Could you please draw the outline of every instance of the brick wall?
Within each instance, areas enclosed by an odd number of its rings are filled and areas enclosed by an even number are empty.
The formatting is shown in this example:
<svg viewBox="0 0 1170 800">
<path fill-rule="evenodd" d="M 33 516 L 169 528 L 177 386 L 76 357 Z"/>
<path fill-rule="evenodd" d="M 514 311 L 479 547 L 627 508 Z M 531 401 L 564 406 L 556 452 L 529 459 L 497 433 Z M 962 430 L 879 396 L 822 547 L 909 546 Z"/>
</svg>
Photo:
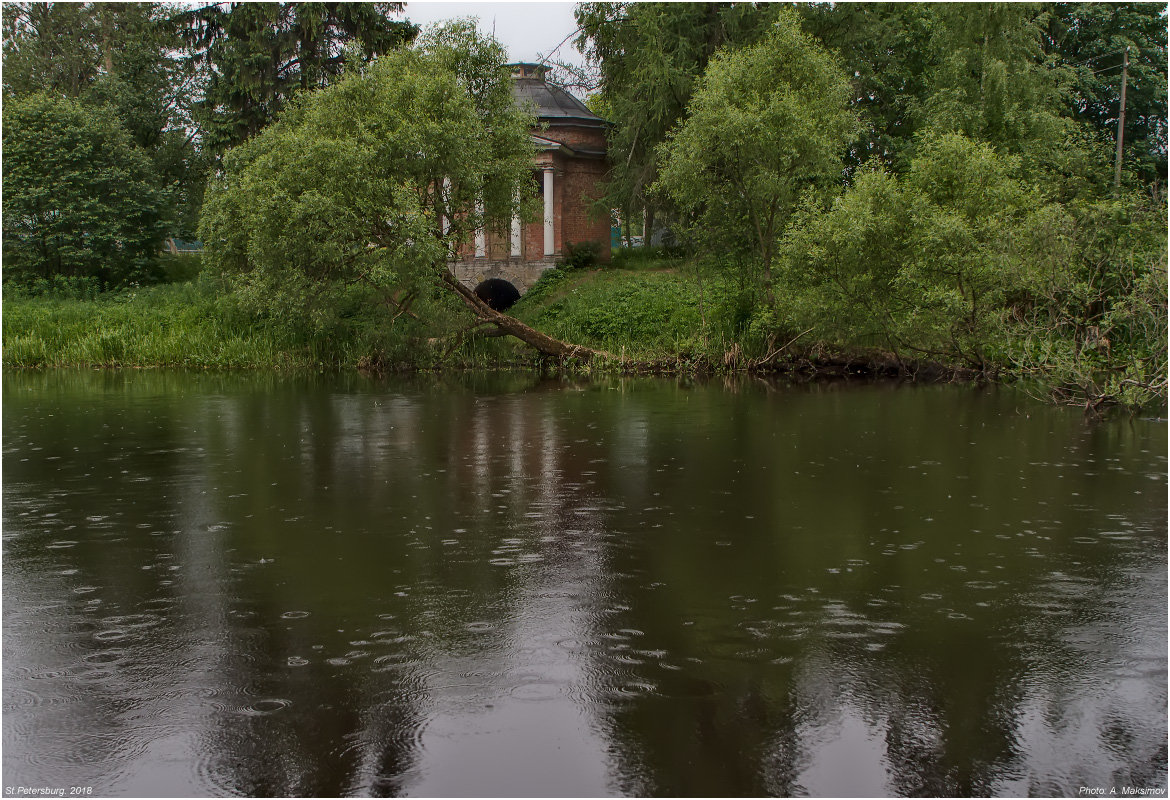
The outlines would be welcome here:
<svg viewBox="0 0 1170 800">
<path fill-rule="evenodd" d="M 544 227 L 542 218 L 522 225 L 520 261 L 541 263 L 550 262 L 563 253 L 566 243 L 598 242 L 602 260 L 610 259 L 610 220 L 607 212 L 596 213 L 592 202 L 602 194 L 608 169 L 607 163 L 604 159 L 571 157 L 559 152 L 542 152 L 534 161 L 534 177 L 541 192 L 543 184 L 540 167 L 550 164 L 554 167 L 554 257 L 546 257 L 544 253 Z M 469 276 L 482 274 L 488 277 L 489 265 L 512 261 L 510 227 L 501 231 L 489 231 L 486 236 L 487 251 L 485 257 L 476 259 L 473 241 L 460 249 L 460 262 Z M 572 147 L 605 150 L 605 135 L 603 129 L 571 126 L 551 126 L 539 134 Z"/>
<path fill-rule="evenodd" d="M 551 125 L 545 130 L 539 134 L 545 138 L 565 144 L 572 148 L 581 148 L 595 150 L 606 150 L 606 140 L 604 130 L 597 127 L 592 127 L 561 125 Z"/>
<path fill-rule="evenodd" d="M 565 243 L 597 242 L 600 246 L 602 261 L 610 258 L 610 215 L 604 210 L 599 211 L 594 208 L 594 201 L 601 195 L 606 174 L 606 163 L 598 159 L 568 159 L 569 163 L 560 177 L 563 191 L 561 225 L 558 247 L 563 253 Z"/>
</svg>

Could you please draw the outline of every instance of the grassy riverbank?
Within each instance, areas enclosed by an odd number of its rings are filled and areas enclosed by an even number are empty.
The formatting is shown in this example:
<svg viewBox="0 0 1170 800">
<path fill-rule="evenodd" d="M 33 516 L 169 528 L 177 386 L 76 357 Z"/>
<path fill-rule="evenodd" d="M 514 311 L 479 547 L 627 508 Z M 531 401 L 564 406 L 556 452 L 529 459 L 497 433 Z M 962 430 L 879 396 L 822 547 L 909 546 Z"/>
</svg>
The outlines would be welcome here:
<svg viewBox="0 0 1170 800">
<path fill-rule="evenodd" d="M 515 315 L 532 326 L 557 338 L 636 359 L 654 359 L 677 355 L 714 355 L 727 345 L 731 330 L 728 319 L 730 294 L 722 283 L 714 293 L 710 285 L 702 286 L 693 272 L 672 267 L 632 271 L 613 270 L 595 271 L 558 271 L 537 285 L 514 310 Z"/>
<path fill-rule="evenodd" d="M 79 367 L 254 369 L 354 369 L 367 367 L 411 369 L 524 366 L 534 362 L 531 352 L 512 340 L 458 334 L 468 321 L 466 315 L 434 298 L 428 315 L 441 317 L 426 324 L 402 316 L 392 324 L 383 309 L 341 314 L 326 322 L 250 313 L 209 281 L 194 281 L 103 293 L 69 290 L 32 295 L 9 289 L 4 296 L 3 365 L 8 368 Z M 550 335 L 645 364 L 707 369 L 729 367 L 727 353 L 755 353 L 763 343 L 749 349 L 746 305 L 735 285 L 724 279 L 704 277 L 685 263 L 661 259 L 637 264 L 635 269 L 553 270 L 511 311 L 516 317 Z"/>
<path fill-rule="evenodd" d="M 233 317 L 220 297 L 199 283 L 185 283 L 106 293 L 90 298 L 5 296 L 3 320 L 3 362 L 5 367 L 65 367 L 88 366 L 123 367 L 256 368 L 309 367 L 309 352 L 295 356 L 285 333 Z"/>
<path fill-rule="evenodd" d="M 680 259 L 623 259 L 603 269 L 561 269 L 549 271 L 512 311 L 516 317 L 551 336 L 614 354 L 615 361 L 587 368 L 620 371 L 818 370 L 928 376 L 980 375 L 1004 381 L 1027 376 L 1060 401 L 1145 407 L 1165 404 L 1165 356 L 1156 339 L 1165 308 L 1131 309 L 1131 316 L 1149 321 L 1148 342 L 1085 347 L 1053 335 L 1040 339 L 1034 330 L 1004 328 L 995 344 L 996 357 L 976 366 L 957 354 L 922 357 L 912 348 L 899 354 L 861 337 L 836 336 L 831 324 L 807 328 L 782 294 L 775 310 L 764 314 L 756 296 L 731 274 Z M 464 330 L 470 320 L 449 295 L 439 292 L 417 308 L 418 318 L 401 317 L 391 323 L 388 311 L 358 293 L 328 318 L 309 319 L 277 310 L 262 314 L 244 310 L 234 297 L 209 280 L 197 278 L 185 282 L 103 293 L 68 288 L 35 294 L 6 287 L 3 312 L 3 365 L 7 368 L 88 367 L 286 370 L 349 369 L 404 370 L 522 367 L 538 363 L 532 353 L 514 340 L 476 336 Z"/>
<path fill-rule="evenodd" d="M 894 355 L 863 342 L 836 341 L 779 333 L 774 323 L 785 312 L 760 313 L 756 294 L 729 275 L 685 261 L 660 259 L 629 269 L 551 271 L 513 308 L 514 315 L 551 336 L 614 354 L 627 370 L 772 371 L 907 374 L 920 370 L 933 376 L 972 375 L 970 368 L 956 361 L 926 362 L 910 358 L 899 363 Z"/>
<path fill-rule="evenodd" d="M 36 294 L 5 289 L 3 322 L 3 365 L 7 368 L 84 367 L 255 369 L 352 369 L 370 367 L 411 369 L 518 366 L 534 363 L 530 352 L 512 340 L 458 335 L 468 320 L 458 309 L 433 298 L 428 323 L 403 317 L 391 323 L 382 308 L 341 314 L 328 321 L 297 319 L 282 314 L 260 315 L 243 310 L 233 297 L 206 280 L 102 293 L 72 289 Z M 519 319 L 553 336 L 639 362 L 709 369 L 726 363 L 727 352 L 745 353 L 746 302 L 731 281 L 703 276 L 682 262 L 661 259 L 637 263 L 634 269 L 552 270 L 512 311 Z"/>
<path fill-rule="evenodd" d="M 521 350 L 498 340 L 471 340 L 453 335 L 466 321 L 458 309 L 440 297 L 422 305 L 426 319 L 400 318 L 392 322 L 384 308 L 359 294 L 327 317 L 310 318 L 278 309 L 263 314 L 247 309 L 212 280 L 196 278 L 184 282 L 97 293 L 84 283 L 65 283 L 35 292 L 5 286 L 3 308 L 3 367 L 8 368 L 100 367 L 121 368 L 172 367 L 227 370 L 414 369 L 489 367 L 516 360 Z"/>
</svg>

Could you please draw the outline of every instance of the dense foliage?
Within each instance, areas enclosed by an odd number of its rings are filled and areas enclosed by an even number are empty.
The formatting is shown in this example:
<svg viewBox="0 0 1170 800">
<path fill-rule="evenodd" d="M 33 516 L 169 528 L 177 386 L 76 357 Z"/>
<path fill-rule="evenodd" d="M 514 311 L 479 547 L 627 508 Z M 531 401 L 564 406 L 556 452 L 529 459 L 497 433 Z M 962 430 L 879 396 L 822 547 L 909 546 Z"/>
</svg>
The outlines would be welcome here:
<svg viewBox="0 0 1170 800">
<path fill-rule="evenodd" d="M 900 172 L 918 132 L 944 118 L 966 125 L 969 134 L 978 126 L 995 135 L 1023 130 L 1051 113 L 1088 124 L 1091 131 L 1112 140 L 1116 130 L 1122 51 L 1128 47 L 1130 65 L 1126 115 L 1127 167 L 1147 181 L 1166 180 L 1166 21 L 1164 5 L 1153 3 L 960 4 L 888 3 L 811 3 L 796 5 L 804 29 L 839 58 L 853 85 L 851 104 L 862 121 L 857 140 L 846 150 L 846 165 L 859 166 L 875 156 Z M 598 69 L 602 85 L 591 103 L 615 123 L 610 142 L 616 172 L 610 198 L 615 208 L 640 212 L 646 188 L 657 177 L 656 149 L 682 121 L 694 90 L 714 53 L 753 44 L 772 26 L 781 6 L 765 3 L 581 3 L 576 13 L 582 32 L 577 44 Z M 962 108 L 962 100 L 975 100 L 969 109 Z"/>
<path fill-rule="evenodd" d="M 194 64 L 205 68 L 206 84 L 196 106 L 196 115 L 203 130 L 203 145 L 215 156 L 257 134 L 275 119 L 295 92 L 326 87 L 341 75 L 347 58 L 364 62 L 410 43 L 418 29 L 408 22 L 392 19 L 405 4 L 392 2 L 362 3 L 328 2 L 313 3 L 237 2 L 201 6 L 177 15 Z"/>
<path fill-rule="evenodd" d="M 593 102 L 600 115 L 622 123 L 612 129 L 609 142 L 612 170 L 607 196 L 610 206 L 621 210 L 626 218 L 645 207 L 652 219 L 655 203 L 648 190 L 659 174 L 658 146 L 683 117 L 696 83 L 719 48 L 754 42 L 766 31 L 779 6 L 751 3 L 633 3 L 585 2 L 576 6 L 576 17 L 581 30 L 578 45 L 599 68 L 603 89 Z"/>
<path fill-rule="evenodd" d="M 152 266 L 160 240 L 154 218 L 164 220 L 163 234 L 195 239 L 207 175 L 224 149 L 254 135 L 273 118 L 295 91 L 310 92 L 337 79 L 346 60 L 361 62 L 405 44 L 417 31 L 411 23 L 393 19 L 404 7 L 399 3 L 219 3 L 193 7 L 158 3 L 112 3 L 16 2 L 3 4 L 3 87 L 5 106 L 5 176 L 24 181 L 15 193 L 5 192 L 4 214 L 16 216 L 27 240 L 30 221 L 25 204 L 29 187 L 56 195 L 40 215 L 53 213 L 54 234 L 36 248 L 5 241 L 5 281 L 60 270 L 62 275 L 77 275 L 80 262 L 115 286 L 127 279 L 146 280 L 160 272 Z M 71 124 L 110 138 L 99 168 L 85 168 L 78 160 L 77 138 L 48 134 L 36 147 L 8 149 L 8 124 L 19 125 L 28 108 L 48 101 L 70 100 Z M 130 175 L 128 187 L 141 192 L 138 205 L 152 208 L 151 221 L 139 232 L 119 231 L 119 249 L 133 251 L 139 265 L 128 269 L 123 256 L 100 268 L 93 264 L 108 258 L 107 229 L 75 227 L 91 219 L 125 217 L 124 227 L 142 222 L 142 215 L 115 192 L 100 210 L 91 204 L 100 183 L 118 174 Z M 33 157 L 75 176 L 63 184 Z M 63 236 L 70 239 L 64 258 L 46 255 Z M 139 248 L 139 240 L 153 242 L 154 253 Z M 13 133 L 27 141 L 36 132 Z M 22 110 L 10 116 L 9 105 Z"/>
<path fill-rule="evenodd" d="M 54 275 L 96 278 L 104 287 L 151 280 L 166 227 L 167 195 L 157 185 L 148 153 L 134 145 L 128 132 L 108 108 L 90 109 L 71 99 L 35 94 L 3 105 L 3 249 L 6 277 L 26 282 Z"/>
<path fill-rule="evenodd" d="M 88 113 L 114 115 L 125 130 L 134 147 L 148 157 L 151 170 L 150 183 L 165 192 L 170 233 L 192 234 L 201 193 L 204 164 L 199 152 L 190 109 L 199 84 L 181 49 L 177 23 L 168 8 L 150 3 L 8 3 L 3 7 L 4 49 L 4 94 L 6 103 L 40 93 L 77 100 Z"/>
<path fill-rule="evenodd" d="M 625 223 L 645 219 L 647 244 L 666 234 L 680 260 L 664 270 L 551 272 L 518 307 L 518 314 L 554 334 L 618 353 L 702 352 L 708 364 L 775 364 L 778 357 L 844 351 L 914 370 L 926 361 L 1001 376 L 1038 378 L 1056 398 L 1094 406 L 1164 402 L 1166 394 L 1166 10 L 1150 3 L 922 4 L 626 3 L 580 3 L 581 48 L 601 82 L 588 104 L 609 120 L 610 183 L 606 201 Z M 158 4 L 12 3 L 4 5 L 4 278 L 28 292 L 81 292 L 153 280 L 161 237 L 201 233 L 209 245 L 207 287 L 240 320 L 343 365 L 365 360 L 418 363 L 405 352 L 426 339 L 465 342 L 455 300 L 434 287 L 450 254 L 480 226 L 531 211 L 527 119 L 513 108 L 502 49 L 461 23 L 417 37 L 398 3 L 238 3 L 175 7 Z M 1123 64 L 1126 94 L 1120 179 L 1115 178 Z M 588 252 L 565 252 L 564 263 L 584 266 Z M 614 263 L 634 268 L 639 257 L 619 254 Z"/>
<path fill-rule="evenodd" d="M 737 238 L 751 242 L 751 250 L 763 273 L 763 284 L 767 305 L 773 305 L 772 264 L 779 236 L 804 193 L 836 183 L 842 149 L 854 136 L 856 125 L 848 110 L 849 85 L 846 75 L 830 54 L 801 32 L 794 15 L 783 14 L 762 42 L 717 56 L 708 67 L 690 103 L 688 117 L 661 148 L 661 174 L 653 189 L 675 201 L 691 239 L 711 248 Z"/>
<path fill-rule="evenodd" d="M 878 350 L 909 366 L 925 359 L 1000 374 L 1041 376 L 1062 400 L 1137 405 L 1166 394 L 1165 8 L 1149 4 L 812 4 L 790 11 L 736 3 L 737 14 L 768 26 L 761 39 L 722 42 L 722 49 L 668 79 L 644 68 L 633 81 L 625 66 L 639 61 L 682 64 L 639 20 L 650 11 L 623 3 L 603 9 L 583 6 L 583 50 L 603 64 L 599 106 L 613 114 L 612 147 L 632 165 L 640 162 L 629 135 L 638 130 L 657 158 L 641 162 L 658 177 L 650 197 L 709 275 L 738 275 L 741 344 L 764 354 L 779 341 Z M 1127 48 L 1126 148 L 1120 187 L 1112 180 L 1122 61 Z M 686 109 L 652 134 L 638 108 L 659 96 L 676 97 Z M 663 4 L 654 14 L 678 21 L 685 13 Z M 796 36 L 796 14 L 806 34 Z"/>
<path fill-rule="evenodd" d="M 1049 12 L 1044 29 L 1044 38 L 1051 62 L 1067 69 L 1073 74 L 1067 86 L 1066 101 L 1073 116 L 1110 141 L 1115 137 L 1118 119 L 1120 75 L 1124 61 L 1128 60 L 1128 73 L 1124 137 L 1126 166 L 1142 183 L 1165 182 L 1167 171 L 1167 21 L 1164 5 L 1155 3 L 1087 3 L 1058 3 Z"/>
<path fill-rule="evenodd" d="M 253 307 L 294 314 L 327 326 L 354 303 L 386 307 L 385 324 L 414 312 L 414 303 L 431 295 L 454 249 L 490 220 L 509 220 L 531 191 L 529 128 L 533 121 L 513 103 L 503 47 L 478 36 L 471 22 L 460 22 L 430 31 L 416 47 L 386 55 L 361 72 L 351 72 L 336 84 L 292 104 L 277 122 L 225 156 L 223 175 L 209 186 L 201 230 L 207 249 L 205 263 L 215 273 L 222 274 Z"/>
</svg>

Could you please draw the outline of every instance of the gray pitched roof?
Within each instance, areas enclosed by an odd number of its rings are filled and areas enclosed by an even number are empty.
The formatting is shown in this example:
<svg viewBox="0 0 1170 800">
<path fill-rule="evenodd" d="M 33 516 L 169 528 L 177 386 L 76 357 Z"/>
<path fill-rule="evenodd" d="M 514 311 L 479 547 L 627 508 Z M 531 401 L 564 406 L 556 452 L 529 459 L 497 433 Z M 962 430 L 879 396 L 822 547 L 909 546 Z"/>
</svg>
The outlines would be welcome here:
<svg viewBox="0 0 1170 800">
<path fill-rule="evenodd" d="M 543 78 L 548 69 L 542 65 L 523 63 L 511 65 L 513 69 L 513 93 L 517 103 L 522 105 L 532 102 L 539 119 L 552 125 L 564 124 L 591 127 L 601 127 L 607 124 L 604 120 L 591 112 L 582 102 L 560 87 L 547 83 Z"/>
</svg>

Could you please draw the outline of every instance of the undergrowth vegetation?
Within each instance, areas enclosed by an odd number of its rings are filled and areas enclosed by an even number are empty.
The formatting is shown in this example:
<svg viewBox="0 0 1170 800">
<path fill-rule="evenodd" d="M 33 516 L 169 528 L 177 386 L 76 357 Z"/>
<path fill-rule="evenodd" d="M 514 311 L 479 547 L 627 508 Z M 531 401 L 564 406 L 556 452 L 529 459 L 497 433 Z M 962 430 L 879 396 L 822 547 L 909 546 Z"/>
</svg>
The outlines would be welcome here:
<svg viewBox="0 0 1170 800">
<path fill-rule="evenodd" d="M 519 318 L 554 337 L 635 359 L 661 359 L 665 357 L 702 358 L 711 364 L 722 360 L 724 353 L 746 334 L 746 320 L 734 281 L 721 277 L 703 279 L 694 264 L 657 255 L 650 264 L 634 257 L 634 269 L 613 268 L 586 273 L 550 269 L 524 297 L 514 311 Z M 627 259 L 614 258 L 619 266 Z"/>
<path fill-rule="evenodd" d="M 426 323 L 412 317 L 393 318 L 384 308 L 372 305 L 362 291 L 355 291 L 328 314 L 310 318 L 285 315 L 278 309 L 258 313 L 210 279 L 99 293 L 84 281 L 64 282 L 35 293 L 11 287 L 5 289 L 3 323 L 3 366 L 28 368 L 78 366 L 123 367 L 175 367 L 225 369 L 425 369 L 441 365 L 489 366 L 511 351 L 496 342 L 478 342 L 442 335 L 459 329 L 460 313 L 443 294 L 433 298 Z"/>
<path fill-rule="evenodd" d="M 1080 216 L 1035 221 L 1049 238 L 1016 271 L 1029 279 L 998 289 L 1002 298 L 983 309 L 958 295 L 933 301 L 906 277 L 897 241 L 907 233 L 896 215 L 867 216 L 882 210 L 890 187 L 878 176 L 861 180 L 857 197 L 797 229 L 787 252 L 775 310 L 761 311 L 756 288 L 716 259 L 673 259 L 626 250 L 602 269 L 549 269 L 512 310 L 516 317 L 549 335 L 613 354 L 619 361 L 588 368 L 629 369 L 640 363 L 678 369 L 741 369 L 835 357 L 910 365 L 925 360 L 945 367 L 968 368 L 1007 380 L 1023 378 L 1058 401 L 1140 408 L 1165 403 L 1166 341 L 1165 253 L 1159 253 L 1157 220 L 1121 203 L 1081 209 Z M 186 282 L 103 293 L 85 279 L 52 280 L 33 289 L 5 286 L 3 325 L 4 367 L 176 367 L 226 369 L 346 369 L 411 370 L 532 366 L 539 360 L 510 338 L 485 337 L 448 293 L 438 289 L 416 301 L 417 314 L 403 315 L 356 286 L 326 313 L 298 317 L 279 307 L 258 311 L 208 276 Z M 859 224 L 870 232 L 864 245 L 851 249 L 834 228 L 837 223 L 847 228 Z M 865 271 L 847 261 L 877 252 L 889 253 L 889 262 L 865 258 Z M 1121 215 L 1127 236 L 1107 235 Z M 948 308 L 962 324 L 952 332 L 944 314 Z"/>
<path fill-rule="evenodd" d="M 291 357 L 283 347 L 282 336 L 273 329 L 245 322 L 232 314 L 225 300 L 196 283 L 103 293 L 95 297 L 64 297 L 49 292 L 36 297 L 6 292 L 3 320 L 3 362 L 6 367 L 104 366 L 109 367 L 176 366 L 199 368 L 283 367 L 308 366 L 307 359 Z"/>
</svg>

